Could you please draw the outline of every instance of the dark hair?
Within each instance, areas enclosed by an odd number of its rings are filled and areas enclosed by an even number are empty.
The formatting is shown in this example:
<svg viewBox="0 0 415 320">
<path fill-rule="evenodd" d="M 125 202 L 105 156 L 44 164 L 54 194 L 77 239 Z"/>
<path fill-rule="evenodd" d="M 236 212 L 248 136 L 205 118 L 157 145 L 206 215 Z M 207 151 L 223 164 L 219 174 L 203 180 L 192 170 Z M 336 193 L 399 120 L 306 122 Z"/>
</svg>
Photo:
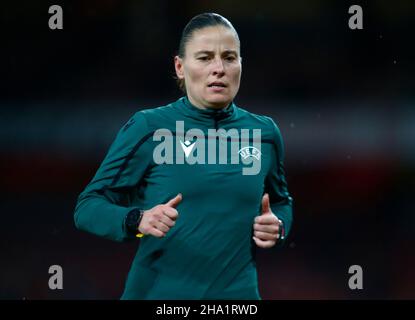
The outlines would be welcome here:
<svg viewBox="0 0 415 320">
<path fill-rule="evenodd" d="M 198 30 L 202 29 L 206 27 L 211 27 L 220 25 L 228 28 L 234 31 L 237 39 L 239 40 L 238 34 L 233 26 L 229 20 L 222 16 L 218 14 L 214 13 L 203 13 L 193 17 L 187 24 L 183 30 L 180 41 L 177 55 L 181 58 L 185 58 L 185 49 L 186 45 L 190 40 L 194 32 Z M 186 93 L 185 84 L 184 79 L 180 79 L 175 77 L 178 85 L 183 92 Z"/>
</svg>

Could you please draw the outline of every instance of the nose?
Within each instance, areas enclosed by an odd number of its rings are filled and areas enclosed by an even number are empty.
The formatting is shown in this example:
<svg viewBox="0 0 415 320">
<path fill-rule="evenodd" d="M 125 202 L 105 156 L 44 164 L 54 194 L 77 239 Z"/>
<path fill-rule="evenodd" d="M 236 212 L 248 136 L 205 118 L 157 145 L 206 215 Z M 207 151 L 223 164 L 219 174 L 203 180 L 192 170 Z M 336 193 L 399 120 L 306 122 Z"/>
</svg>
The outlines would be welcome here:
<svg viewBox="0 0 415 320">
<path fill-rule="evenodd" d="M 225 71 L 223 62 L 221 58 L 216 58 L 214 62 L 213 69 L 213 75 L 223 75 Z"/>
</svg>

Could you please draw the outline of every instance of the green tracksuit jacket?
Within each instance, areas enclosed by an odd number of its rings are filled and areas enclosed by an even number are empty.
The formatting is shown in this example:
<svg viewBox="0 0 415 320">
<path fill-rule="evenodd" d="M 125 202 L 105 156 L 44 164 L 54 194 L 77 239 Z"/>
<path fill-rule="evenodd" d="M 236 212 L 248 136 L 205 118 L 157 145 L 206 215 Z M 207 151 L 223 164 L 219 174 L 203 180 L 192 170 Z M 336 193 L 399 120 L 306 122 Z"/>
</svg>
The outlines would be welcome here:
<svg viewBox="0 0 415 320">
<path fill-rule="evenodd" d="M 80 229 L 116 241 L 124 241 L 138 239 L 126 231 L 124 219 L 133 208 L 148 209 L 166 202 L 182 192 L 183 199 L 177 208 L 179 214 L 175 224 L 163 238 L 148 236 L 141 237 L 136 255 L 132 263 L 121 299 L 261 299 L 258 290 L 255 256 L 256 245 L 252 238 L 254 218 L 261 213 L 261 199 L 265 192 L 269 193 L 272 212 L 284 222 L 286 236 L 290 230 L 292 222 L 292 199 L 289 194 L 284 174 L 282 137 L 278 128 L 271 118 L 250 113 L 232 103 L 223 110 L 201 110 L 192 105 L 186 96 L 168 105 L 137 112 L 120 130 L 93 179 L 79 196 L 75 211 L 75 225 Z M 242 174 L 243 168 L 253 167 L 255 161 L 260 161 L 260 170 L 254 174 Z M 259 160 L 246 150 L 254 144 L 254 140 L 260 152 Z M 260 144 L 253 134 L 254 129 L 261 129 Z M 191 129 L 197 130 L 192 140 L 184 135 Z M 235 128 L 240 136 L 225 136 Z M 251 133 L 249 140 L 242 133 L 243 129 Z M 217 161 L 207 160 L 216 152 Z M 224 159 L 220 147 L 228 152 Z M 213 137 L 209 128 L 219 133 Z M 241 160 L 245 158 L 251 161 L 250 165 Z M 166 147 L 170 143 L 173 147 L 173 152 Z M 170 131 L 173 135 L 171 139 L 166 136 Z M 191 148 L 185 156 L 185 147 Z M 165 163 L 161 163 L 160 157 L 165 157 Z M 176 125 L 178 121 L 182 123 L 182 127 Z M 191 142 L 198 145 L 192 148 Z M 215 142 L 216 146 L 209 148 Z"/>
</svg>

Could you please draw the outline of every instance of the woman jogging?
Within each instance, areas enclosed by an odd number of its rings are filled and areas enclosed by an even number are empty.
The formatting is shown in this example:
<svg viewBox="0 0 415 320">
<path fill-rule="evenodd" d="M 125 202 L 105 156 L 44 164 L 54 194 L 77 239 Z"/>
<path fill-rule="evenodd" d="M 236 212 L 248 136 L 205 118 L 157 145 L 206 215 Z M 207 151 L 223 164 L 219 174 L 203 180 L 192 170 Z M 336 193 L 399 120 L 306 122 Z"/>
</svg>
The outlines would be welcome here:
<svg viewBox="0 0 415 320">
<path fill-rule="evenodd" d="M 75 211 L 75 223 L 78 228 L 103 237 L 118 241 L 139 240 L 139 245 L 126 282 L 122 299 L 260 299 L 254 253 L 257 247 L 270 248 L 282 243 L 290 230 L 292 222 L 292 200 L 287 189 L 284 171 L 283 143 L 279 129 L 271 118 L 251 113 L 237 106 L 233 101 L 239 89 L 241 74 L 240 40 L 235 29 L 227 19 L 215 13 L 204 13 L 194 17 L 184 28 L 174 63 L 178 83 L 186 94 L 168 105 L 139 111 L 121 128 L 93 179 L 79 196 Z"/>
</svg>

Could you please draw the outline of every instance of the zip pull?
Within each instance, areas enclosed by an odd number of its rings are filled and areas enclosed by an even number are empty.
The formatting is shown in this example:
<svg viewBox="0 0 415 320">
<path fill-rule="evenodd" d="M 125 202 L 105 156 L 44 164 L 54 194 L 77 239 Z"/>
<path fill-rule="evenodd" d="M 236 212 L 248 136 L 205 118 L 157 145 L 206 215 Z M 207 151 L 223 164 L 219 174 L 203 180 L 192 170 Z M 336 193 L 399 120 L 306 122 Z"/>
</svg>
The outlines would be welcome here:
<svg viewBox="0 0 415 320">
<path fill-rule="evenodd" d="M 223 112 L 218 112 L 213 115 L 215 128 L 217 131 L 218 127 L 218 121 L 219 121 L 225 118 L 226 116 L 227 115 Z"/>
</svg>

